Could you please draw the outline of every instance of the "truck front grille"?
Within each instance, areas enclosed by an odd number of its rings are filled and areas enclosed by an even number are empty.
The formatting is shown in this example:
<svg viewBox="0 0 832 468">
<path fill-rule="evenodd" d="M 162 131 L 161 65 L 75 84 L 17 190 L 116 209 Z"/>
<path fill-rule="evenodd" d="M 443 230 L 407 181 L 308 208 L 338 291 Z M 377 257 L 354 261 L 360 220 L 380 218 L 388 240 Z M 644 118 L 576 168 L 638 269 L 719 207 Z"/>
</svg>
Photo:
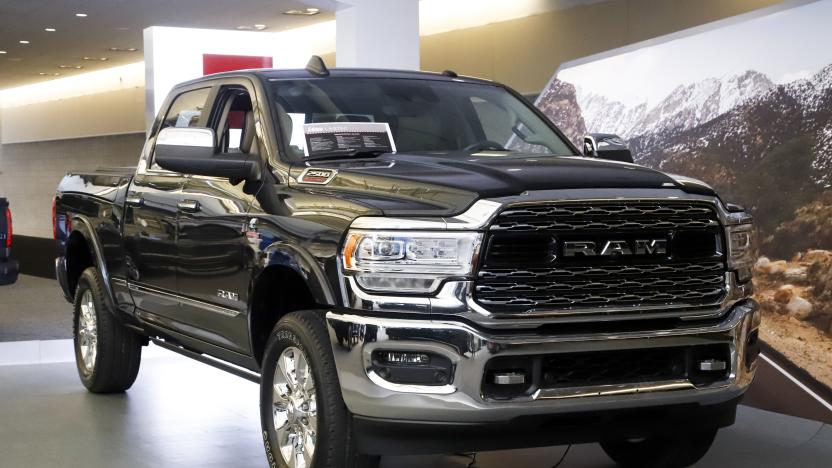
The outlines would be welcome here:
<svg viewBox="0 0 832 468">
<path fill-rule="evenodd" d="M 515 314 L 550 312 L 562 314 L 661 311 L 663 305 L 668 308 L 700 308 L 719 304 L 725 295 L 725 262 L 722 231 L 714 208 L 707 203 L 662 201 L 658 202 L 613 202 L 551 203 L 510 207 L 500 213 L 489 228 L 483 261 L 477 274 L 474 299 L 489 312 Z M 597 245 L 592 255 L 569 253 L 567 245 Z M 665 251 L 637 249 L 647 241 L 661 242 Z M 608 241 L 624 248 L 624 252 L 603 250 Z"/>
</svg>

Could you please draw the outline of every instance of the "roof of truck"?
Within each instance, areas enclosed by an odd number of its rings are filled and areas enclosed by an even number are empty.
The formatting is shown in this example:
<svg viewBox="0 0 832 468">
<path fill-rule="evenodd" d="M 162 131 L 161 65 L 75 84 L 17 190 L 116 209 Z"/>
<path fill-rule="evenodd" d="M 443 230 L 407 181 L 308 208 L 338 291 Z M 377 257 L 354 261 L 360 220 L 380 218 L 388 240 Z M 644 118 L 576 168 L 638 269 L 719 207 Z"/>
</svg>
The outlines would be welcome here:
<svg viewBox="0 0 832 468">
<path fill-rule="evenodd" d="M 179 86 L 208 81 L 218 78 L 229 77 L 249 76 L 258 78 L 264 81 L 271 81 L 291 79 L 321 79 L 345 77 L 354 78 L 387 78 L 410 79 L 425 79 L 445 81 L 473 82 L 496 85 L 493 81 L 478 78 L 459 75 L 453 72 L 445 72 L 439 73 L 433 72 L 381 69 L 355 68 L 329 68 L 329 75 L 320 75 L 312 73 L 305 69 L 252 69 L 224 72 L 208 75 L 180 84 Z"/>
</svg>

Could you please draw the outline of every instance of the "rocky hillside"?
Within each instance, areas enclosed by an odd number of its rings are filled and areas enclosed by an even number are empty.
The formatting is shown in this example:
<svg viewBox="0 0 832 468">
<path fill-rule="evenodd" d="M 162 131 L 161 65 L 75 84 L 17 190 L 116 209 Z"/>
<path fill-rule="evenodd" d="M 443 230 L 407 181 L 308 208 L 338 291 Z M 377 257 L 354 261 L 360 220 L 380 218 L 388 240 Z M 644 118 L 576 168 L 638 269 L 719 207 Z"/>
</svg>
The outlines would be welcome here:
<svg viewBox="0 0 832 468">
<path fill-rule="evenodd" d="M 818 380 L 832 388 L 832 250 L 811 250 L 797 254 L 790 260 L 772 260 L 761 256 L 755 267 L 755 298 L 760 304 L 763 314 L 761 333 L 763 340 L 789 358 L 794 363 L 811 374 Z"/>
<path fill-rule="evenodd" d="M 542 92 L 537 101 L 537 105 L 545 115 L 558 125 L 568 138 L 580 148 L 583 146 L 583 138 L 587 132 L 587 127 L 580 106 L 578 105 L 575 86 L 566 82 L 555 80 L 549 87 Z"/>
</svg>

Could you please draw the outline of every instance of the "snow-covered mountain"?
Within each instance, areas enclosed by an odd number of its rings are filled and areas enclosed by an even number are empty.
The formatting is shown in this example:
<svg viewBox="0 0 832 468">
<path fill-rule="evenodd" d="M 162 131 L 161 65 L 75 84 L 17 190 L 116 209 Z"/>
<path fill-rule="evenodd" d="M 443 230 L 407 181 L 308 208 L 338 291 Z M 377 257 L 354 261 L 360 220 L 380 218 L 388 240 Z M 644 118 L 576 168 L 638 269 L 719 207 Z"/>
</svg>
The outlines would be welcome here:
<svg viewBox="0 0 832 468">
<path fill-rule="evenodd" d="M 615 133 L 626 139 L 648 134 L 666 131 L 681 132 L 705 123 L 730 110 L 738 105 L 763 94 L 775 85 L 765 74 L 750 70 L 742 74 L 719 78 L 710 78 L 694 83 L 678 86 L 656 105 L 648 108 L 647 102 L 628 107 L 617 101 L 610 100 L 603 96 L 586 92 L 578 87 L 577 99 L 589 132 Z"/>
<path fill-rule="evenodd" d="M 697 158 L 701 153 L 720 154 L 719 163 L 736 171 L 749 170 L 781 146 L 799 138 L 804 139 L 809 153 L 813 179 L 827 186 L 832 180 L 832 65 L 828 65 L 809 78 L 785 84 L 771 86 L 763 93 L 743 93 L 734 107 L 701 124 L 684 129 L 665 126 L 663 130 L 638 133 L 630 136 L 631 147 L 645 163 L 664 167 L 673 160 Z M 756 88 L 763 80 L 751 85 Z"/>
<path fill-rule="evenodd" d="M 620 102 L 611 100 L 602 95 L 581 92 L 584 90 L 578 88 L 577 92 L 578 102 L 588 129 L 592 132 L 616 134 L 625 138 L 632 134 L 633 126 L 642 121 L 647 111 L 647 104 L 643 103 L 633 107 L 629 107 Z"/>
</svg>

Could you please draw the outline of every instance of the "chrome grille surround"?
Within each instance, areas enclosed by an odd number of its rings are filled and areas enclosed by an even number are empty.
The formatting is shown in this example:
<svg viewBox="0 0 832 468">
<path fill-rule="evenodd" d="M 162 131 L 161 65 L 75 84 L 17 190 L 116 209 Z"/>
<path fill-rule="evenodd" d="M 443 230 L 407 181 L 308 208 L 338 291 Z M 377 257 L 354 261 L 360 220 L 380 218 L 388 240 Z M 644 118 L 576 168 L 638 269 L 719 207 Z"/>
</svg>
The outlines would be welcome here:
<svg viewBox="0 0 832 468">
<path fill-rule="evenodd" d="M 684 200 L 650 200 L 578 201 L 572 200 L 567 202 L 540 202 L 507 206 L 496 216 L 488 229 L 489 237 L 510 234 L 551 234 L 554 238 L 587 234 L 597 236 L 639 235 L 644 232 L 665 232 L 670 236 L 682 232 L 713 232 L 718 238 L 715 257 L 685 261 L 672 258 L 659 260 L 619 257 L 614 261 L 580 263 L 552 261 L 549 265 L 489 265 L 489 256 L 494 253 L 487 246 L 473 287 L 472 300 L 488 315 L 508 317 L 538 316 L 542 314 L 562 317 L 576 315 L 633 316 L 668 315 L 668 310 L 679 310 L 678 316 L 695 315 L 706 309 L 720 308 L 729 291 L 730 277 L 722 250 L 724 239 L 718 211 L 711 202 Z"/>
</svg>

